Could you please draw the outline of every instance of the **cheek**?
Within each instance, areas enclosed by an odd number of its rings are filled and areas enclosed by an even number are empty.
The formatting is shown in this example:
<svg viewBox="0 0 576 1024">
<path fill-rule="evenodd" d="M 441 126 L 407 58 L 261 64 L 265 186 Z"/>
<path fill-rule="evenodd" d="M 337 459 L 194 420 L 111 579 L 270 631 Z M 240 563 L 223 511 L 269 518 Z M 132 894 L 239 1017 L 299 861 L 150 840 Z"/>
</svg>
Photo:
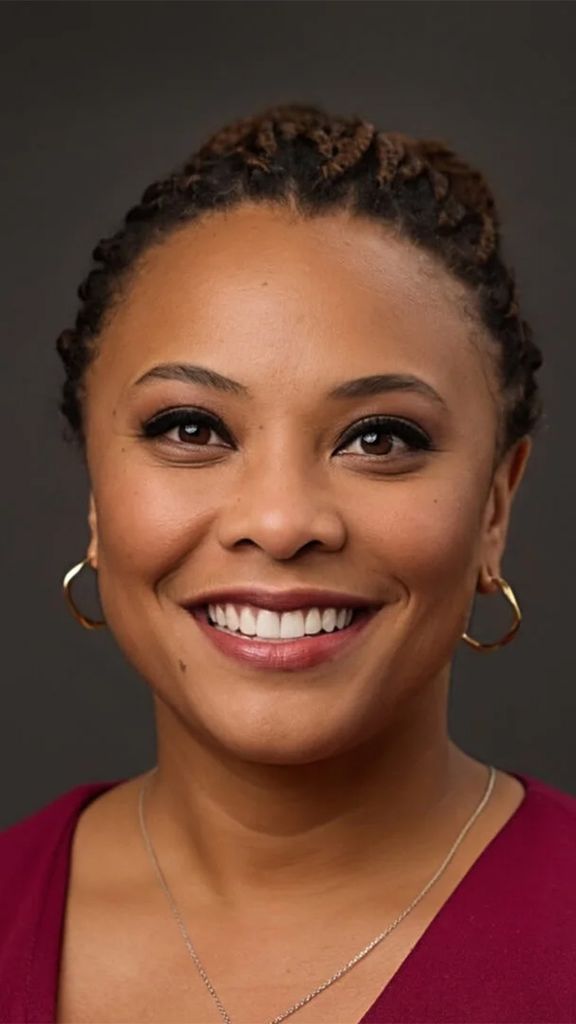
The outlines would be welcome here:
<svg viewBox="0 0 576 1024">
<path fill-rule="evenodd" d="M 202 540 L 213 517 L 214 498 L 201 483 L 201 476 L 174 467 L 167 469 L 119 462 L 115 458 L 113 469 L 110 460 L 94 480 L 94 490 L 97 497 L 98 533 L 99 590 L 102 609 L 117 642 L 131 664 L 148 680 L 167 678 L 178 667 L 166 641 L 166 607 L 162 598 L 164 593 L 170 590 L 170 581 L 181 573 L 182 562 Z M 143 643 L 143 628 L 148 639 Z M 175 586 L 175 595 L 182 591 Z"/>
<path fill-rule="evenodd" d="M 470 486 L 455 486 L 453 481 L 439 485 L 424 480 L 390 484 L 382 501 L 374 501 L 358 526 L 358 537 L 363 538 L 376 558 L 371 561 L 379 567 L 379 572 L 393 577 L 417 598 L 419 593 L 432 595 L 458 583 L 462 586 L 470 571 L 474 572 L 474 564 L 480 537 L 480 513 L 477 489 Z"/>
<path fill-rule="evenodd" d="M 185 553 L 199 543 L 218 506 L 218 498 L 202 479 L 202 474 L 198 473 L 195 481 L 193 472 L 177 468 L 132 468 L 127 465 L 120 471 L 102 473 L 101 485 L 98 489 L 98 528 L 100 561 L 118 575 L 128 574 L 152 581 L 167 573 L 181 560 Z"/>
</svg>

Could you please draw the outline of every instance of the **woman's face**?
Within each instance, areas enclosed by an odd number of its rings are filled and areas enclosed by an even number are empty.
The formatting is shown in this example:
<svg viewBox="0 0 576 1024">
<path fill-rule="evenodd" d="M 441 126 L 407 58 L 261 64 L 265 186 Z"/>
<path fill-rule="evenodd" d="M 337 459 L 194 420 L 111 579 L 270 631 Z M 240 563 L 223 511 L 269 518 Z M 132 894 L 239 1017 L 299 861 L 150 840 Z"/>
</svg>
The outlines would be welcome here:
<svg viewBox="0 0 576 1024">
<path fill-rule="evenodd" d="M 475 319 L 464 312 L 464 288 L 427 255 L 379 224 L 341 212 L 306 221 L 278 207 L 247 204 L 191 223 L 150 251 L 100 337 L 99 354 L 87 372 L 86 431 L 91 493 L 89 555 L 97 568 L 103 612 L 123 652 L 153 688 L 157 703 L 174 727 L 249 761 L 300 764 L 346 751 L 388 730 L 410 700 L 444 701 L 451 657 L 465 629 L 476 588 L 487 590 L 484 573 L 499 573 L 511 502 L 530 450 L 529 440 L 512 449 L 493 474 L 499 400 L 491 346 Z M 308 588 L 366 599 L 379 609 L 322 650 L 317 636 L 291 644 L 295 661 L 271 661 L 268 653 L 289 641 L 246 640 L 243 657 L 214 643 L 215 629 L 185 607 L 208 592 L 241 587 L 283 592 Z M 164 363 L 200 367 L 237 383 L 217 387 L 200 375 L 153 371 Z M 187 412 L 184 422 L 158 416 L 175 408 Z M 334 395 L 346 382 L 381 377 Z M 373 416 L 388 417 L 385 425 L 361 422 Z M 304 601 L 305 617 L 315 601 Z"/>
</svg>

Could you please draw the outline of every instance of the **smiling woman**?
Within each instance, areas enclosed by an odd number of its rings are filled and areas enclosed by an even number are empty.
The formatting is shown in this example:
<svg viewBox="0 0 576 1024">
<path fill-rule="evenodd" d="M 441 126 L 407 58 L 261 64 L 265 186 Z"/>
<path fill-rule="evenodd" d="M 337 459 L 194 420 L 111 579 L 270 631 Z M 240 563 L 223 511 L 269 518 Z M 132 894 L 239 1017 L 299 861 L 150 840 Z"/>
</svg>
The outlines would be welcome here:
<svg viewBox="0 0 576 1024">
<path fill-rule="evenodd" d="M 529 457 L 541 407 L 535 373 L 542 359 L 519 309 L 513 274 L 503 260 L 494 200 L 482 176 L 441 142 L 378 130 L 368 122 L 297 104 L 267 111 L 217 131 L 181 169 L 149 187 L 117 233 L 97 245 L 75 325 L 57 338 L 66 373 L 61 407 L 90 477 L 89 550 L 64 578 L 65 597 L 82 626 L 107 626 L 153 693 L 158 763 L 141 777 L 78 786 L 1 836 L 0 1019 L 60 1022 L 279 1022 L 293 1015 L 307 1024 L 467 1021 L 576 1021 L 576 981 L 571 964 L 576 930 L 576 799 L 523 774 L 500 770 L 468 756 L 447 734 L 447 707 L 452 661 L 459 642 L 490 651 L 513 639 L 522 617 L 513 589 L 500 574 L 512 505 Z M 507 597 L 514 615 L 499 637 L 485 643 L 467 634 L 474 593 Z M 104 619 L 94 622 L 81 613 L 71 593 L 72 580 L 86 564 L 96 570 Z"/>
</svg>

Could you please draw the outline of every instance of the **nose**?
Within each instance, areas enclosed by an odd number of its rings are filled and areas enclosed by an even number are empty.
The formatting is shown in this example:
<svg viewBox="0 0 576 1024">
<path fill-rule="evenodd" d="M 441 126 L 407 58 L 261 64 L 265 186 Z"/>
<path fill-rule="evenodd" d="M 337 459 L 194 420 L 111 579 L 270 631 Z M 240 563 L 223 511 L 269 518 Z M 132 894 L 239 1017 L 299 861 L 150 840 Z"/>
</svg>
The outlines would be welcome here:
<svg viewBox="0 0 576 1024">
<path fill-rule="evenodd" d="M 218 534 L 220 543 L 229 550 L 248 543 L 257 547 L 274 559 L 285 560 L 293 558 L 305 549 L 315 548 L 329 552 L 341 549 L 346 539 L 345 523 L 324 473 L 317 465 L 284 451 L 264 458 L 263 453 L 257 463 L 235 480 L 234 491 L 219 517 Z"/>
</svg>

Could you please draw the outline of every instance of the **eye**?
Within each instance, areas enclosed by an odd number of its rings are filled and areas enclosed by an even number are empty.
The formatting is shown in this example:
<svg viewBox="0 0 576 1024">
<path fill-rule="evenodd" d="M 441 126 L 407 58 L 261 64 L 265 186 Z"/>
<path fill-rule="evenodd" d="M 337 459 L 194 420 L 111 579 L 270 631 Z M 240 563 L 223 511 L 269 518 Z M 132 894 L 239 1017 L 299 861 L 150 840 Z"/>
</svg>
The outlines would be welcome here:
<svg viewBox="0 0 576 1024">
<path fill-rule="evenodd" d="M 402 456 L 406 454 L 424 450 L 434 450 L 434 446 L 428 434 L 411 421 L 396 417 L 378 416 L 365 419 L 348 430 L 338 449 L 338 453 L 353 441 L 357 440 L 364 448 L 351 453 L 382 458 Z"/>
<path fill-rule="evenodd" d="M 179 407 L 174 409 L 164 410 L 142 425 L 142 435 L 149 439 L 163 436 L 168 441 L 175 444 L 202 447 L 215 447 L 214 443 L 208 443 L 212 434 L 225 439 L 225 443 L 233 444 L 232 439 L 221 420 L 208 412 L 200 410 Z M 167 436 L 173 431 L 178 435 L 175 439 Z M 221 446 L 216 441 L 216 446 Z"/>
<path fill-rule="evenodd" d="M 361 447 L 359 451 L 350 453 L 371 456 L 382 461 L 423 450 L 435 450 L 428 434 L 411 421 L 397 417 L 378 416 L 367 418 L 349 429 L 344 436 L 336 454 L 357 440 Z M 199 448 L 222 447 L 222 440 L 224 445 L 234 447 L 234 443 L 229 432 L 219 418 L 205 410 L 177 407 L 173 409 L 164 410 L 142 425 L 142 436 L 147 439 L 161 438 L 181 448 Z M 168 436 L 173 432 L 177 435 L 173 439 Z M 213 442 L 212 437 L 221 439 Z"/>
</svg>

